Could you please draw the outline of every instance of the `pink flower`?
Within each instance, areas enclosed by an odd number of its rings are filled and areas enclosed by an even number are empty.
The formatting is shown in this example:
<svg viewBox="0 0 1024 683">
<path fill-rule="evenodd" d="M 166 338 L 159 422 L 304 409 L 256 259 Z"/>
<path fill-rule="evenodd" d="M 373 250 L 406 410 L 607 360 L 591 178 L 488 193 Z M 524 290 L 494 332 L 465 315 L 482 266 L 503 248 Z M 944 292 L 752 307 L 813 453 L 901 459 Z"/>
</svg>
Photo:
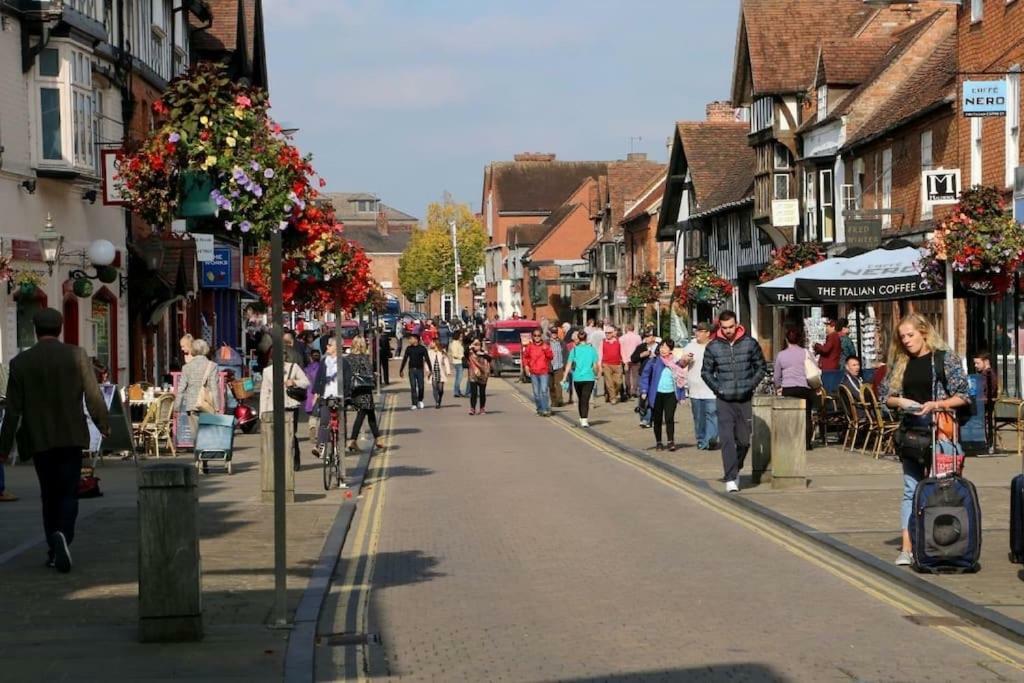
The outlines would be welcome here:
<svg viewBox="0 0 1024 683">
<path fill-rule="evenodd" d="M 237 96 L 235 101 L 237 105 L 243 107 L 247 107 L 251 106 L 251 102 L 250 98 L 244 95 Z"/>
</svg>

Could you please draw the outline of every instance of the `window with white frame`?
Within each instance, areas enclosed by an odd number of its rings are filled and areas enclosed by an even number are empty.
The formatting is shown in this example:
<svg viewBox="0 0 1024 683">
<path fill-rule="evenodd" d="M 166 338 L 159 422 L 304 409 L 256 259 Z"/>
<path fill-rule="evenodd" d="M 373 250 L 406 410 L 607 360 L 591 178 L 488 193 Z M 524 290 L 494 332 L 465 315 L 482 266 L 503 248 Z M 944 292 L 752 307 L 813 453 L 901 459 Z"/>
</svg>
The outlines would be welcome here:
<svg viewBox="0 0 1024 683">
<path fill-rule="evenodd" d="M 774 101 L 773 97 L 769 96 L 760 98 L 754 102 L 753 113 L 751 120 L 751 132 L 757 132 L 764 129 L 772 127 L 774 123 Z"/>
<path fill-rule="evenodd" d="M 186 32 L 186 25 L 184 19 L 186 12 L 182 7 L 182 0 L 174 0 L 173 5 L 173 22 L 172 26 L 173 32 L 172 48 L 173 52 L 172 57 L 172 77 L 179 75 L 187 69 L 188 63 L 188 44 Z"/>
<path fill-rule="evenodd" d="M 820 122 L 826 118 L 827 114 L 828 99 L 827 94 L 828 89 L 826 85 L 822 85 L 817 88 L 817 121 Z"/>
<path fill-rule="evenodd" d="M 34 94 L 36 106 L 33 117 L 37 143 L 33 153 L 39 168 L 71 167 L 82 172 L 96 174 L 98 166 L 97 148 L 99 131 L 97 97 L 92 78 L 92 60 L 89 54 L 75 48 L 69 43 L 51 40 L 48 47 L 41 50 L 36 65 Z"/>
<path fill-rule="evenodd" d="M 971 22 L 978 22 L 983 19 L 984 7 L 984 0 L 971 0 Z"/>
<path fill-rule="evenodd" d="M 788 173 L 776 173 L 773 177 L 773 200 L 784 200 L 789 199 L 789 185 L 790 177 Z"/>
<path fill-rule="evenodd" d="M 933 166 L 932 130 L 921 132 L 920 139 L 921 165 L 922 171 L 932 170 Z M 922 210 L 921 214 L 923 219 L 930 219 L 933 215 L 932 204 L 923 201 L 925 188 L 922 180 L 922 193 L 921 202 Z"/>
<path fill-rule="evenodd" d="M 791 155 L 788 148 L 779 142 L 774 145 L 774 169 L 789 169 L 791 162 Z"/>
<path fill-rule="evenodd" d="M 835 238 L 835 219 L 833 169 L 820 169 L 818 176 L 818 195 L 819 199 L 818 206 L 818 214 L 821 239 L 826 242 L 832 242 Z"/>
<path fill-rule="evenodd" d="M 812 169 L 804 173 L 805 223 L 804 228 L 806 240 L 816 240 L 818 237 L 816 221 L 816 206 L 815 173 Z"/>
<path fill-rule="evenodd" d="M 84 15 L 102 22 L 102 0 L 65 0 L 65 5 L 79 12 Z"/>
<path fill-rule="evenodd" d="M 881 183 L 882 187 L 881 198 L 882 209 L 887 210 L 891 209 L 892 194 L 892 148 L 885 148 L 882 153 L 882 174 Z M 891 227 L 891 215 L 887 213 L 882 215 L 882 229 L 888 229 Z"/>
<path fill-rule="evenodd" d="M 126 4 L 128 11 L 128 29 L 129 43 L 128 47 L 131 54 L 147 65 L 153 67 L 150 52 L 152 41 L 152 11 L 153 7 L 152 0 L 132 0 Z"/>
<path fill-rule="evenodd" d="M 983 176 L 983 159 L 982 155 L 983 133 L 983 118 L 975 117 L 970 119 L 971 153 L 970 184 L 972 186 L 981 185 Z"/>
<path fill-rule="evenodd" d="M 863 195 L 866 175 L 864 158 L 858 158 L 854 160 L 853 167 L 853 208 L 859 209 L 863 207 Z"/>
<path fill-rule="evenodd" d="M 1015 169 L 1020 164 L 1020 139 L 1021 77 L 1021 66 L 1017 64 L 1010 67 L 1007 76 L 1007 114 L 1005 118 L 1006 135 L 1005 148 L 1005 185 L 1013 186 Z"/>
</svg>

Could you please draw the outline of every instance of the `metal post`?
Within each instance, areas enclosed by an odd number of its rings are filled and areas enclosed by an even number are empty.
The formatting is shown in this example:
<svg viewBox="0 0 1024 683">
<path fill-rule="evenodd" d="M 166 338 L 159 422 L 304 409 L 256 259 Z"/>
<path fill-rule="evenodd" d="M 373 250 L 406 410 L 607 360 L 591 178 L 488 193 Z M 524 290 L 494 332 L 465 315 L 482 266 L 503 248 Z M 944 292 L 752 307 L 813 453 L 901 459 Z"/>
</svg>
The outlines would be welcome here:
<svg viewBox="0 0 1024 683">
<path fill-rule="evenodd" d="M 288 624 L 287 597 L 286 522 L 285 491 L 285 405 L 283 333 L 282 254 L 282 237 L 279 229 L 272 230 L 271 246 L 271 266 L 273 333 L 272 361 L 273 375 L 273 420 L 274 514 L 274 566 L 275 582 L 274 625 L 280 627 Z"/>
<path fill-rule="evenodd" d="M 456 222 L 454 219 L 449 221 L 449 225 L 450 229 L 453 248 L 454 272 L 454 281 L 452 317 L 458 317 L 458 306 L 460 266 L 458 253 L 457 234 Z"/>
<path fill-rule="evenodd" d="M 338 456 L 342 481 L 345 479 L 345 472 L 344 455 L 346 451 L 347 437 L 347 406 L 344 383 L 344 368 L 343 364 L 344 356 L 343 336 L 341 329 L 341 322 L 342 310 L 340 304 L 335 302 L 335 337 L 336 347 L 338 395 L 343 399 L 341 408 L 342 418 L 341 451 Z"/>
<path fill-rule="evenodd" d="M 954 312 L 953 281 L 953 272 L 951 260 L 947 260 L 945 264 L 945 311 L 946 341 L 951 351 L 955 350 Z"/>
</svg>

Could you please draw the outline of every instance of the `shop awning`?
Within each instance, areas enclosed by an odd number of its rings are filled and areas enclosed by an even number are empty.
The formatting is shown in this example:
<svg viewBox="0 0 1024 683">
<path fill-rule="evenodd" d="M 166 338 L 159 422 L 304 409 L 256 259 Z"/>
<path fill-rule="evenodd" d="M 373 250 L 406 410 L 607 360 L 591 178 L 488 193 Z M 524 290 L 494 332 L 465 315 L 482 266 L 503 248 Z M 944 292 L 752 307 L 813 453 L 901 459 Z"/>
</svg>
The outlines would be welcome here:
<svg viewBox="0 0 1024 683">
<path fill-rule="evenodd" d="M 597 303 L 600 297 L 600 293 L 595 293 L 588 291 L 579 291 L 571 293 L 571 305 L 573 309 L 581 309 L 598 308 Z"/>
<path fill-rule="evenodd" d="M 779 306 L 797 305 L 801 303 L 796 298 L 795 285 L 797 277 L 804 276 L 816 276 L 816 274 L 834 266 L 832 262 L 848 260 L 846 258 L 836 257 L 812 265 L 761 284 L 756 287 L 758 299 L 766 305 Z"/>
<path fill-rule="evenodd" d="M 894 249 L 879 248 L 847 259 L 829 259 L 821 263 L 824 267 L 808 273 L 806 269 L 795 274 L 795 290 L 797 299 L 816 303 L 846 303 L 886 301 L 920 297 L 940 293 L 922 278 L 917 265 L 921 258 L 919 250 L 910 246 Z"/>
</svg>

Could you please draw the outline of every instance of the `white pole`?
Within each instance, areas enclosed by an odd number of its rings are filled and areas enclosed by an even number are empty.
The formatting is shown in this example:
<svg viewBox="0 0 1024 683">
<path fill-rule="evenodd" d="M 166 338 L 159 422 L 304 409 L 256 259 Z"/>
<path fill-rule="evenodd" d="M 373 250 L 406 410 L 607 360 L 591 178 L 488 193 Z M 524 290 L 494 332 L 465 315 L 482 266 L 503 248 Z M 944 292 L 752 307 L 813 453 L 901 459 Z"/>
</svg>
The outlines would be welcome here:
<svg viewBox="0 0 1024 683">
<path fill-rule="evenodd" d="M 945 266 L 945 314 L 946 340 L 948 345 L 951 350 L 955 350 L 954 345 L 955 338 L 954 325 L 953 273 L 951 261 L 947 260 Z"/>
<path fill-rule="evenodd" d="M 454 286 L 453 295 L 452 318 L 458 317 L 458 306 L 460 266 L 458 253 L 456 224 L 455 220 L 450 220 L 449 223 L 453 248 L 454 270 Z"/>
</svg>

